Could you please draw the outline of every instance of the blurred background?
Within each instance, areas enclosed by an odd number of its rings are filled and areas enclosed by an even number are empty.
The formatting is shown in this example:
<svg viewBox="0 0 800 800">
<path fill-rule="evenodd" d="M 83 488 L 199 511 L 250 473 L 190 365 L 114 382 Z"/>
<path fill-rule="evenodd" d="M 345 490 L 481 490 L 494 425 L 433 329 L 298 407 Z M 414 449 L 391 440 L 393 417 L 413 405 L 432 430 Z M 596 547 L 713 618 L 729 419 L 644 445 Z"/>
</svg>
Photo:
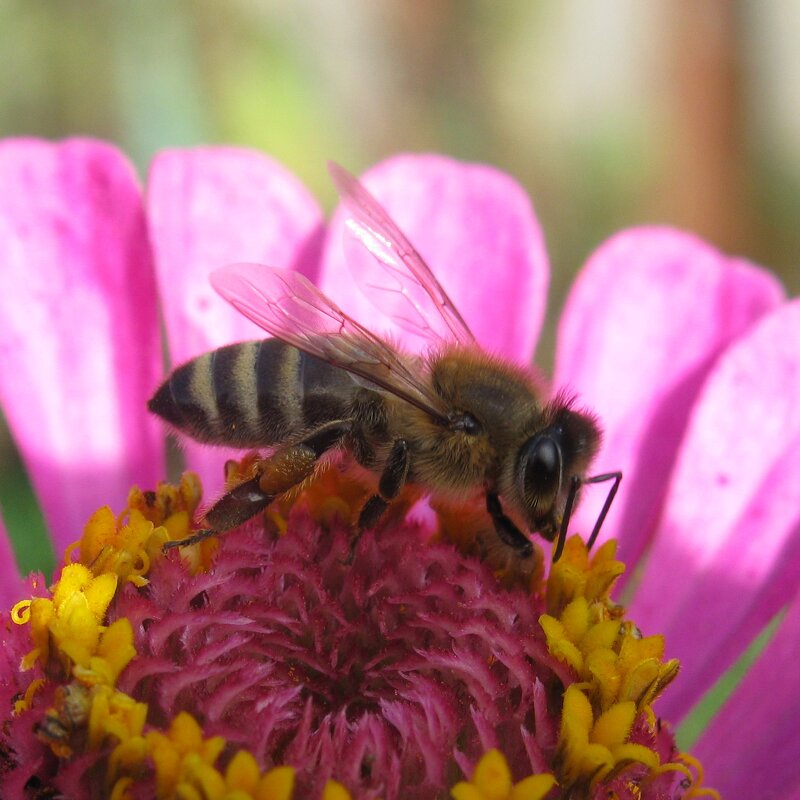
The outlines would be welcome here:
<svg viewBox="0 0 800 800">
<path fill-rule="evenodd" d="M 553 275 L 548 322 L 537 358 L 546 369 L 551 363 L 554 327 L 569 284 L 588 254 L 617 229 L 647 222 L 671 223 L 696 232 L 727 252 L 738 253 L 778 271 L 792 294 L 800 290 L 800 63 L 800 4 L 787 0 L 748 3 L 717 0 L 491 0 L 261 0 L 129 2 L 122 0 L 0 0 L 0 136 L 96 136 L 119 144 L 143 174 L 160 148 L 227 142 L 262 149 L 285 163 L 331 208 L 336 201 L 324 166 L 327 159 L 340 161 L 356 173 L 397 151 L 436 151 L 463 159 L 490 163 L 513 174 L 530 193 L 547 237 Z M 34 505 L 6 431 L 0 425 L 0 502 L 12 533 L 20 517 L 29 525 Z M 31 549 L 22 568 L 47 567 L 51 554 Z"/>
</svg>

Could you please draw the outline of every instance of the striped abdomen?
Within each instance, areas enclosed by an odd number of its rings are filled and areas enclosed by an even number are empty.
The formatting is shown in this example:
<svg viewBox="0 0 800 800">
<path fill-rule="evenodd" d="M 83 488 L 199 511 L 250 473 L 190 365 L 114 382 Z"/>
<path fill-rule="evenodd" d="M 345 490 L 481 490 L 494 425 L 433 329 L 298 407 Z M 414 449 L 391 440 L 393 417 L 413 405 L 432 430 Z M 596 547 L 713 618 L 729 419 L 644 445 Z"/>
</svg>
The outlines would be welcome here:
<svg viewBox="0 0 800 800">
<path fill-rule="evenodd" d="M 201 356 L 177 368 L 158 390 L 148 404 L 150 410 L 184 433 L 201 442 L 245 448 L 277 444 L 302 431 L 325 422 L 343 418 L 358 387 L 349 374 L 276 339 L 269 339 L 226 346 Z"/>
</svg>

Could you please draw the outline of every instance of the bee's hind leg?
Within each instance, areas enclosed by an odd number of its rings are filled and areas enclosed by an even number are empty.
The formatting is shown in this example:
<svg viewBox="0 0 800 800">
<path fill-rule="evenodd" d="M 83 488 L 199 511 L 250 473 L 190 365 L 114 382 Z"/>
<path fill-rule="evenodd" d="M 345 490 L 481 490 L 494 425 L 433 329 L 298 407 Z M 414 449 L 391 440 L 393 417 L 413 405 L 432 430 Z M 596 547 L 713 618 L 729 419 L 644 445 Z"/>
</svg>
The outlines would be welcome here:
<svg viewBox="0 0 800 800">
<path fill-rule="evenodd" d="M 203 521 L 207 527 L 184 539 L 165 543 L 164 549 L 189 545 L 223 532 L 234 529 L 265 509 L 272 501 L 310 476 L 315 468 L 318 460 L 327 450 L 339 443 L 351 428 L 350 420 L 338 420 L 322 425 L 299 442 L 280 448 L 268 458 L 256 463 L 254 477 L 234 487 L 220 498 L 206 513 Z"/>
<path fill-rule="evenodd" d="M 204 518 L 204 522 L 208 527 L 199 530 L 191 536 L 180 540 L 166 542 L 163 546 L 164 550 L 196 544 L 205 539 L 234 528 L 251 518 L 264 509 L 273 501 L 274 495 L 266 494 L 259 485 L 260 477 L 257 476 L 236 486 L 224 495 L 209 509 Z"/>
</svg>

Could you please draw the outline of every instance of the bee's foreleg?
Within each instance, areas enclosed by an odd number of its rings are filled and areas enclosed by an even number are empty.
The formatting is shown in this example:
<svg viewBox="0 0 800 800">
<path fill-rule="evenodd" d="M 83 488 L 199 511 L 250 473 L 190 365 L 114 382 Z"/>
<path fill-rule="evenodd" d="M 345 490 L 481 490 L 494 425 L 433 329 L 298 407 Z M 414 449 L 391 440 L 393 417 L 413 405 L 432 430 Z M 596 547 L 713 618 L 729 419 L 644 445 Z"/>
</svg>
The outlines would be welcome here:
<svg viewBox="0 0 800 800">
<path fill-rule="evenodd" d="M 262 511 L 277 497 L 293 488 L 311 475 L 320 457 L 329 449 L 339 443 L 351 428 L 350 420 L 338 420 L 322 425 L 299 442 L 280 448 L 268 458 L 256 463 L 254 477 L 234 487 L 220 498 L 205 514 L 204 521 L 206 528 L 185 539 L 166 543 L 165 548 L 194 544 L 210 536 L 236 528 Z"/>
<path fill-rule="evenodd" d="M 396 439 L 394 443 L 385 464 L 379 480 L 378 493 L 369 498 L 360 512 L 358 523 L 359 532 L 372 527 L 377 523 L 389 504 L 400 492 L 405 484 L 409 468 L 408 442 L 404 439 Z"/>
<path fill-rule="evenodd" d="M 498 495 L 494 492 L 486 492 L 486 508 L 492 519 L 496 531 L 499 537 L 503 542 L 517 551 L 521 557 L 529 557 L 533 551 L 532 542 L 518 528 L 511 519 L 504 514 Z"/>
</svg>

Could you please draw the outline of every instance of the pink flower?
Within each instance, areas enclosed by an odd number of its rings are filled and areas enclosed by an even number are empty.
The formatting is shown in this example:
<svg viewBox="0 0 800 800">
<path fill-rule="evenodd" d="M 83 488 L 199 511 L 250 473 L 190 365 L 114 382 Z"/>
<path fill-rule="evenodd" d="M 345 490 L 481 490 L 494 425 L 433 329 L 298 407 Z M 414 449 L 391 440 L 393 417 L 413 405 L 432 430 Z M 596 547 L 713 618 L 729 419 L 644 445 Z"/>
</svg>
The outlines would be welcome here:
<svg viewBox="0 0 800 800">
<path fill-rule="evenodd" d="M 607 433 L 596 470 L 622 469 L 626 476 L 602 537 L 619 539 L 621 559 L 643 568 L 629 571 L 630 614 L 646 634 L 665 633 L 667 656 L 680 658 L 683 672 L 655 708 L 659 715 L 677 725 L 771 619 L 783 613 L 772 639 L 693 748 L 706 767 L 706 782 L 729 796 L 799 797 L 800 677 L 793 661 L 800 642 L 800 461 L 800 301 L 787 302 L 774 278 L 756 266 L 722 255 L 688 234 L 656 227 L 623 231 L 601 246 L 583 268 L 560 319 L 554 386 L 572 391 L 597 412 Z M 151 488 L 164 473 L 162 435 L 144 408 L 161 375 L 156 285 L 173 364 L 232 340 L 259 337 L 258 330 L 216 298 L 205 277 L 212 268 L 231 261 L 258 261 L 302 270 L 353 315 L 377 328 L 385 323 L 355 292 L 339 246 L 341 213 L 325 228 L 318 205 L 289 173 L 260 154 L 228 149 L 165 152 L 153 163 L 144 199 L 128 164 L 113 148 L 86 140 L 54 144 L 19 139 L 0 145 L 0 401 L 37 492 L 59 552 L 79 536 L 85 520 L 102 503 L 120 509 L 132 483 Z M 432 156 L 398 156 L 372 169 L 363 179 L 431 265 L 485 348 L 527 364 L 542 322 L 549 271 L 542 236 L 526 196 L 510 178 L 492 169 Z M 187 464 L 200 473 L 210 496 L 219 490 L 224 453 L 187 445 Z M 588 492 L 572 528 L 586 533 L 600 499 Z M 18 580 L 7 558 L 3 585 Z"/>
</svg>

